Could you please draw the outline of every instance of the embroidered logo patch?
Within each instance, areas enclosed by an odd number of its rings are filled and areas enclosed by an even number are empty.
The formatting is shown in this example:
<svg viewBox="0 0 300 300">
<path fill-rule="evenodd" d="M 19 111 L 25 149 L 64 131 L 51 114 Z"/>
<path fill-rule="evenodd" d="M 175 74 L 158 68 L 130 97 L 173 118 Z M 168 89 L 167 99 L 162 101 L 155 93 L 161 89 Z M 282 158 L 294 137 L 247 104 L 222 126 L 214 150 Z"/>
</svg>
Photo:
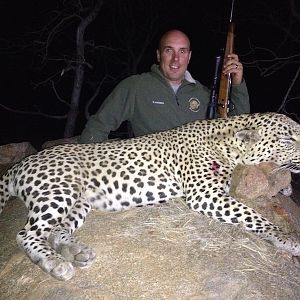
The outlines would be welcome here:
<svg viewBox="0 0 300 300">
<path fill-rule="evenodd" d="M 200 107 L 200 101 L 196 98 L 193 98 L 189 99 L 189 109 L 194 112 L 198 112 Z"/>
</svg>

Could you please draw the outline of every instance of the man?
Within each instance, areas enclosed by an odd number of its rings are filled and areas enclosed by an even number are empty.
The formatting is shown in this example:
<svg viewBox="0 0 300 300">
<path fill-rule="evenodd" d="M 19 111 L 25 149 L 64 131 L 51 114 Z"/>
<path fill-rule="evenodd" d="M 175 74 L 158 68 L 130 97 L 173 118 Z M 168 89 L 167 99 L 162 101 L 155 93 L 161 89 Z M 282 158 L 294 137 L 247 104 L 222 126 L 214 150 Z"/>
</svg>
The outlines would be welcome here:
<svg viewBox="0 0 300 300">
<path fill-rule="evenodd" d="M 150 72 L 131 76 L 121 81 L 104 102 L 96 114 L 89 119 L 79 139 L 80 143 L 92 143 L 107 140 L 110 132 L 118 129 L 122 122 L 126 120 L 130 122 L 134 135 L 137 136 L 159 131 L 167 130 L 197 119 L 205 119 L 210 96 L 210 91 L 200 83 L 193 79 L 187 68 L 191 58 L 190 41 L 186 34 L 178 30 L 167 31 L 161 38 L 156 54 L 159 65 L 153 65 Z M 246 85 L 243 79 L 243 67 L 236 54 L 229 54 L 223 71 L 225 74 L 232 73 L 232 98 L 235 108 L 230 114 L 235 115 L 250 112 L 249 98 Z"/>
</svg>

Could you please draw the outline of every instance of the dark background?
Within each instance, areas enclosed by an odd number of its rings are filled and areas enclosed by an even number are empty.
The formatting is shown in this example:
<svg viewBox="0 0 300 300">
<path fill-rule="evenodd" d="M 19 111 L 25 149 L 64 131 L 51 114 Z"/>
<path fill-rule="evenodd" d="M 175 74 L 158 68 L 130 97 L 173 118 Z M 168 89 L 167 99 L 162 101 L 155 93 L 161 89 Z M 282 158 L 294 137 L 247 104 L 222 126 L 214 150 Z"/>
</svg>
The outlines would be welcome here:
<svg viewBox="0 0 300 300">
<path fill-rule="evenodd" d="M 129 42 L 133 50 L 139 51 L 139 46 L 147 33 L 143 27 L 146 20 L 153 20 L 153 38 L 136 69 L 137 73 L 146 72 L 155 61 L 155 51 L 159 37 L 164 31 L 174 28 L 181 29 L 189 35 L 192 43 L 192 57 L 189 69 L 194 78 L 207 85 L 211 85 L 215 54 L 224 46 L 231 2 L 226 0 L 194 1 L 188 0 L 182 1 L 154 0 L 142 1 L 105 0 L 97 19 L 86 30 L 87 40 L 93 40 L 96 44 L 107 45 L 117 49 L 109 54 L 94 54 L 87 57 L 94 68 L 88 79 L 97 81 L 108 71 L 115 78 L 105 83 L 89 112 L 94 113 L 106 96 L 119 81 L 131 73 L 123 71 L 127 68 L 124 58 L 120 64 L 116 61 L 116 57 L 126 57 L 126 50 L 121 40 L 127 35 L 130 25 L 136 29 L 135 39 Z M 11 110 L 0 107 L 0 144 L 28 141 L 38 148 L 44 141 L 63 137 L 65 121 L 30 113 L 38 110 L 44 113 L 57 115 L 66 113 L 66 106 L 56 100 L 56 96 L 49 85 L 35 85 L 50 76 L 51 72 L 57 72 L 57 67 L 53 63 L 43 69 L 41 56 L 33 50 L 32 44 L 38 40 L 36 34 L 51 18 L 51 13 L 77 1 L 33 0 L 20 1 L 12 0 L 1 0 L 0 27 L 2 31 L 0 49 L 1 79 L 1 95 L 0 102 Z M 244 65 L 244 74 L 249 90 L 252 112 L 277 111 L 281 104 L 299 66 L 300 42 L 290 37 L 296 33 L 300 39 L 300 22 L 291 23 L 291 16 L 289 10 L 289 1 L 250 0 L 235 0 L 234 18 L 237 28 L 235 41 L 236 51 Z M 261 64 L 252 62 L 263 58 L 270 60 L 271 55 L 267 55 L 265 51 L 250 52 L 254 45 L 263 48 L 267 48 L 277 53 L 279 57 L 299 56 L 295 59 L 291 59 L 270 76 L 262 76 Z M 76 21 L 64 29 L 61 39 L 57 38 L 50 51 L 58 57 L 75 50 Z M 92 89 L 86 84 L 83 88 L 79 114 L 75 135 L 80 134 L 85 124 L 84 108 Z M 299 116 L 299 77 L 290 94 L 297 99 L 289 102 L 287 110 L 295 120 Z M 71 98 L 72 77 L 70 73 L 70 79 L 61 83 L 59 87 L 64 99 Z M 130 10 L 124 10 L 124 3 L 129 3 Z M 29 113 L 19 113 L 15 111 L 25 111 Z M 45 35 L 39 37 L 45 39 Z M 300 12 L 299 3 L 297 8 Z M 81 1 L 85 3 L 92 1 Z"/>
</svg>

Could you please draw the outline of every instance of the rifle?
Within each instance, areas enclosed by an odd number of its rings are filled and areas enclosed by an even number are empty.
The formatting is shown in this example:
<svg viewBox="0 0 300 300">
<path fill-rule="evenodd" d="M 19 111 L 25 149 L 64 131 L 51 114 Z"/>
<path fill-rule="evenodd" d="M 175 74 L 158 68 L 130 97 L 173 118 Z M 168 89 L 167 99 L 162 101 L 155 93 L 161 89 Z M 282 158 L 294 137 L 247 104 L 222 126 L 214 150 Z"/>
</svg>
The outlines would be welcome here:
<svg viewBox="0 0 300 300">
<path fill-rule="evenodd" d="M 211 89 L 210 97 L 207 114 L 207 118 L 209 119 L 213 119 L 217 117 L 218 94 L 219 76 L 220 72 L 221 60 L 221 56 L 216 56 L 215 63 L 215 68 L 214 72 L 213 83 Z"/>
<path fill-rule="evenodd" d="M 212 87 L 211 90 L 209 105 L 208 104 L 207 118 L 211 119 L 219 117 L 226 118 L 230 108 L 231 104 L 230 100 L 231 94 L 231 88 L 232 84 L 231 79 L 231 74 L 225 75 L 222 72 L 224 64 L 229 53 L 233 53 L 234 49 L 234 37 L 235 25 L 232 21 L 232 17 L 233 11 L 234 0 L 232 0 L 230 19 L 228 27 L 227 37 L 226 41 L 226 45 L 222 59 L 221 58 L 221 56 L 216 56 L 215 65 L 215 69 Z M 222 60 L 222 69 L 221 66 L 221 61 Z"/>
<path fill-rule="evenodd" d="M 222 118 L 226 118 L 229 111 L 229 109 L 231 98 L 231 89 L 232 85 L 231 78 L 231 74 L 226 75 L 221 72 L 220 77 L 219 89 L 218 96 L 218 106 L 217 112 L 218 110 L 218 116 Z M 224 53 L 223 62 L 223 66 L 229 53 L 233 53 L 234 49 L 234 34 L 235 26 L 233 22 L 230 22 L 228 28 L 226 44 L 226 47 Z"/>
</svg>

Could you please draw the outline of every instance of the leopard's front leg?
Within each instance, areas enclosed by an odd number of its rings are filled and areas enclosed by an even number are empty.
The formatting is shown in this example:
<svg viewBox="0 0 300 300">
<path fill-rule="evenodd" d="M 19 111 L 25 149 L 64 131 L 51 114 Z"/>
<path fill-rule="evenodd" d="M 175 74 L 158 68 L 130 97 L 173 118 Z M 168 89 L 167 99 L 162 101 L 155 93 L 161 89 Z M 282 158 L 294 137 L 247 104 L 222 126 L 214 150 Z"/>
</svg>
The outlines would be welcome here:
<svg viewBox="0 0 300 300">
<path fill-rule="evenodd" d="M 246 230 L 254 233 L 263 239 L 270 241 L 273 244 L 279 249 L 284 250 L 290 253 L 294 256 L 300 256 L 300 241 L 295 238 L 290 234 L 282 232 L 280 228 L 269 221 L 256 211 L 233 198 L 227 195 L 222 187 L 218 186 L 214 182 L 214 188 L 205 190 L 199 186 L 198 193 L 195 190 L 187 192 L 187 203 L 190 208 L 207 216 L 222 222 L 229 224 L 241 225 Z"/>
<path fill-rule="evenodd" d="M 59 224 L 55 226 L 51 229 L 50 234 L 48 238 L 48 242 L 53 249 L 58 253 L 62 255 L 65 259 L 73 264 L 73 266 L 82 268 L 89 267 L 94 261 L 96 257 L 96 253 L 92 248 L 80 241 L 73 237 L 72 235 L 76 229 L 82 226 L 87 216 L 91 209 L 90 203 L 83 198 L 79 198 L 74 205 L 64 220 Z"/>
<path fill-rule="evenodd" d="M 55 278 L 59 280 L 68 280 L 72 278 L 74 274 L 74 268 L 71 262 L 67 261 L 63 256 L 50 246 L 47 240 L 49 233 L 40 231 L 40 234 L 36 231 L 32 230 L 27 230 L 25 226 L 18 234 L 16 239 L 19 246 L 26 254 L 30 258 L 32 262 L 38 265 L 41 269 Z"/>
<path fill-rule="evenodd" d="M 71 235 L 67 229 L 60 226 L 52 228 L 48 241 L 50 245 L 56 252 L 60 254 L 64 257 L 66 261 L 70 262 L 75 267 L 83 268 L 88 267 L 93 263 L 96 257 L 96 252 L 92 248 L 87 245 L 76 239 Z"/>
<path fill-rule="evenodd" d="M 78 199 L 71 208 L 62 210 L 59 209 L 61 202 L 52 200 L 52 208 L 45 213 L 41 210 L 37 213 L 33 210 L 29 210 L 28 221 L 24 228 L 17 234 L 17 243 L 24 251 L 29 258 L 42 269 L 57 279 L 62 280 L 68 280 L 72 278 L 74 274 L 74 267 L 89 267 L 94 260 L 96 256 L 94 251 L 88 246 L 72 237 L 72 233 L 84 223 L 87 215 L 91 209 L 91 205 L 82 198 Z M 32 220 L 36 220 L 36 224 L 31 224 Z M 51 214 L 52 219 L 48 219 Z M 53 227 L 52 223 L 57 223 Z"/>
</svg>

